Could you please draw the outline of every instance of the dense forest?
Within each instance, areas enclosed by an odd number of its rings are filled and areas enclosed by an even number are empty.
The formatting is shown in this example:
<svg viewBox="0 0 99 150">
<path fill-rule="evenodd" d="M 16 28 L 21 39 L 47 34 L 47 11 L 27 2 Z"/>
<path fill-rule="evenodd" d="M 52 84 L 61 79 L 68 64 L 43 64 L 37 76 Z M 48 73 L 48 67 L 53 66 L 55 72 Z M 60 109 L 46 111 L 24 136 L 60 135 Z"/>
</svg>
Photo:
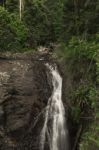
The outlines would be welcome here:
<svg viewBox="0 0 99 150">
<path fill-rule="evenodd" d="M 20 21 L 19 5 L 19 1 L 17 0 L 11 1 L 13 0 L 1 0 L 0 3 L 1 4 L 0 11 L 0 49 L 2 50 L 23 49 L 31 49 L 37 46 L 42 45 L 46 45 L 50 43 L 51 42 L 57 43 L 58 42 L 64 42 L 65 44 L 69 42 L 72 38 L 76 40 L 78 37 L 82 42 L 82 40 L 92 42 L 95 40 L 97 43 L 98 41 L 99 21 L 98 16 L 99 18 L 99 1 L 97 0 L 63 0 L 59 1 L 59 0 L 54 1 L 42 0 L 23 0 L 22 17 Z"/>
<path fill-rule="evenodd" d="M 99 150 L 99 0 L 22 0 L 22 13 L 20 17 L 20 8 L 18 0 L 0 0 L 0 52 L 21 52 L 36 51 L 39 46 L 50 47 L 51 44 L 55 46 L 52 52 L 53 57 L 59 62 L 64 73 L 65 78 L 71 78 L 72 82 L 72 87 L 69 89 L 64 89 L 64 91 L 68 105 L 70 114 L 70 122 L 72 122 L 72 125 L 76 127 L 75 131 L 77 134 L 77 138 L 73 150 L 75 150 L 75 146 L 80 150 Z"/>
</svg>

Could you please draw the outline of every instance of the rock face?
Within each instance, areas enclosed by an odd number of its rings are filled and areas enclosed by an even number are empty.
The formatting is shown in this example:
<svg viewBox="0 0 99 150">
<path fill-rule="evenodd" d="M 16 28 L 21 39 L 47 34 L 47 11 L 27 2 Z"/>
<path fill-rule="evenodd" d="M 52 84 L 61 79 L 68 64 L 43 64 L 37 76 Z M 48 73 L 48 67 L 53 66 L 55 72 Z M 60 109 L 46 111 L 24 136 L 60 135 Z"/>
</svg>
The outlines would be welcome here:
<svg viewBox="0 0 99 150">
<path fill-rule="evenodd" d="M 21 57 L 14 57 L 2 56 L 4 57 L 0 57 L 0 150 L 39 150 L 39 144 L 40 132 L 43 124 L 44 108 L 51 94 L 51 86 L 50 82 L 47 77 L 48 72 L 45 65 L 44 64 L 44 57 L 37 57 L 33 56 L 29 57 L 25 56 Z"/>
</svg>

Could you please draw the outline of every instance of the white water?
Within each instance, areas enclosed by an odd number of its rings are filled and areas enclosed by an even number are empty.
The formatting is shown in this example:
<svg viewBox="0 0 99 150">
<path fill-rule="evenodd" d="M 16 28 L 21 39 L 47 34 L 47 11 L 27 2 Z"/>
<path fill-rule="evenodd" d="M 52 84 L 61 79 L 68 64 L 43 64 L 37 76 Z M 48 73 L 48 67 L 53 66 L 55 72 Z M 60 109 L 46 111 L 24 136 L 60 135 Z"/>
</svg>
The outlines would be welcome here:
<svg viewBox="0 0 99 150">
<path fill-rule="evenodd" d="M 45 147 L 46 140 L 48 142 L 49 150 L 62 150 L 68 150 L 68 131 L 66 127 L 65 112 L 62 100 L 62 79 L 57 69 L 57 67 L 53 68 L 47 64 L 47 66 L 49 69 L 52 76 L 53 91 L 51 97 L 49 99 L 46 109 L 45 115 L 45 119 L 43 128 L 41 132 L 40 141 L 40 150 L 47 150 Z"/>
<path fill-rule="evenodd" d="M 22 12 L 24 7 L 23 0 L 19 0 L 19 8 L 20 20 L 22 19 Z"/>
</svg>

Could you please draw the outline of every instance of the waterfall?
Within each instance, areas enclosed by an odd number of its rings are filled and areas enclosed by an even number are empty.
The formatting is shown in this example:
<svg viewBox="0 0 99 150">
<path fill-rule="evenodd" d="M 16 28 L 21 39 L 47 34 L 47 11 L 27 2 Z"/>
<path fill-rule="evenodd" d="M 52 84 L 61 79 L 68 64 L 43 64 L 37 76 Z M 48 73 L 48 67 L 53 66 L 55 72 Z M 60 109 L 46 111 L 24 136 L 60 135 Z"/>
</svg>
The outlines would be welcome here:
<svg viewBox="0 0 99 150">
<path fill-rule="evenodd" d="M 22 12 L 24 7 L 23 0 L 19 0 L 19 8 L 20 20 L 22 19 Z"/>
<path fill-rule="evenodd" d="M 45 117 L 43 129 L 42 129 L 40 137 L 40 150 L 48 150 L 48 148 L 45 148 L 45 143 L 48 143 L 49 150 L 68 150 L 68 131 L 66 125 L 65 115 L 65 111 L 62 100 L 62 79 L 58 71 L 56 66 L 54 67 L 51 66 L 47 64 L 48 69 L 49 69 L 52 76 L 52 80 L 53 90 L 52 94 L 48 101 L 48 103 L 46 107 Z"/>
</svg>

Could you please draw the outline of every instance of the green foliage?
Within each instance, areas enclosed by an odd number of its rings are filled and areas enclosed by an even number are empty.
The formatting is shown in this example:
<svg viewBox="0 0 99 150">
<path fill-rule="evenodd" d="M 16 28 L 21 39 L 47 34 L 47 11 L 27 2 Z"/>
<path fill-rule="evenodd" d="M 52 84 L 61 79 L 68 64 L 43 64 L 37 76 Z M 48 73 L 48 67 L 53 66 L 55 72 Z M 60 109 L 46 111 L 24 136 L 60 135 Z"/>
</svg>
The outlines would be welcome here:
<svg viewBox="0 0 99 150">
<path fill-rule="evenodd" d="M 71 114 L 74 121 L 76 123 L 80 124 L 81 122 L 81 120 L 83 120 L 87 118 L 89 118 L 86 120 L 93 120 L 96 107 L 96 92 L 94 88 L 93 89 L 92 85 L 88 85 L 88 82 L 86 85 L 80 84 L 78 88 L 73 92 L 75 93 L 72 93 L 73 100 L 72 101 Z"/>
<path fill-rule="evenodd" d="M 96 58 L 96 62 L 97 70 L 96 68 L 97 80 L 98 85 L 99 83 L 99 50 L 98 48 L 96 55 L 97 53 Z"/>
<path fill-rule="evenodd" d="M 25 47 L 25 43 L 27 38 L 27 30 L 26 28 L 15 14 L 11 14 L 7 11 L 4 8 L 0 7 L 0 50 L 4 50 L 2 51 L 7 50 L 7 51 L 10 50 L 16 50 L 21 49 Z"/>
<path fill-rule="evenodd" d="M 81 36 L 81 34 L 84 39 L 87 39 L 92 37 L 90 36 L 98 32 L 99 30 L 99 18 L 98 20 L 99 14 L 99 1 L 97 0 L 93 0 L 89 1 L 85 0 L 76 0 L 74 1 L 70 0 L 66 0 L 64 11 L 65 12 L 64 15 L 64 22 L 65 22 L 63 30 L 64 32 L 63 37 L 65 41 L 67 35 L 67 39 L 74 35 L 79 36 Z"/>
<path fill-rule="evenodd" d="M 84 40 L 88 39 L 92 39 L 92 37 L 99 32 L 99 18 L 98 20 L 99 14 L 99 0 L 90 0 L 92 1 L 84 0 L 83 1 L 77 0 L 74 1 L 70 0 L 49 0 L 24 0 L 24 9 L 22 13 L 22 20 L 25 27 L 28 28 L 28 41 L 26 45 L 30 48 L 30 49 L 39 45 L 47 45 L 51 42 L 60 42 L 58 41 L 64 42 L 69 40 L 70 44 L 70 47 L 67 48 L 71 48 L 72 44 L 72 41 L 74 46 L 74 44 L 75 40 L 75 36 L 79 38 L 80 39 L 84 39 Z M 2 0 L 1 5 L 4 6 L 9 13 L 10 14 L 15 13 L 13 14 L 19 16 L 19 1 L 15 0 Z M 78 42 L 80 49 L 81 47 L 83 48 L 87 51 L 86 47 L 85 49 L 86 43 L 83 42 L 85 41 L 79 40 L 79 44 Z M 70 43 L 70 41 L 71 37 L 74 37 L 71 41 Z M 94 43 L 93 44 L 95 47 Z"/>
<path fill-rule="evenodd" d="M 19 4 L 19 0 L 6 0 L 6 4 L 4 5 L 6 5 L 6 9 L 10 12 L 13 13 L 18 14 L 19 10 L 18 6 Z"/>
<path fill-rule="evenodd" d="M 91 124 L 88 130 L 86 131 L 88 132 L 84 132 L 82 138 L 81 137 L 81 142 L 79 146 L 79 149 L 82 150 L 90 150 L 88 149 L 92 150 L 99 149 L 99 133 L 98 135 L 99 131 L 99 125 L 97 121 L 99 118 L 99 115 L 97 119 L 97 120 L 95 120 L 93 124 Z"/>
<path fill-rule="evenodd" d="M 71 88 L 69 92 L 68 101 L 70 109 L 70 111 L 69 115 L 70 115 L 72 119 L 73 125 L 74 126 L 76 125 L 77 127 L 81 126 L 83 130 L 80 134 L 80 144 L 78 145 L 78 149 L 81 150 L 90 150 L 99 149 L 99 103 L 98 105 L 99 93 L 98 85 L 99 81 L 99 41 L 98 32 L 95 36 L 94 34 L 94 39 L 88 40 L 81 39 L 77 37 L 74 36 L 69 40 L 65 43 L 60 44 L 58 48 L 56 48 L 55 52 L 58 56 L 59 60 L 65 62 L 63 63 L 64 65 L 65 75 L 68 82 L 66 83 L 70 86 L 71 84 Z M 70 82 L 71 80 L 71 83 L 67 83 Z M 69 88 L 70 88 L 70 87 L 66 87 Z M 68 92 L 66 95 L 67 96 Z"/>
<path fill-rule="evenodd" d="M 65 43 L 67 44 L 63 43 L 62 43 L 56 52 L 57 53 L 61 56 L 65 58 L 65 59 L 72 58 L 78 59 L 81 60 L 79 59 L 86 57 L 84 58 L 91 59 L 95 59 L 97 51 L 98 51 L 99 47 L 99 43 L 95 40 L 91 40 L 89 41 L 77 38 L 78 37 L 73 37 L 67 42 Z"/>
<path fill-rule="evenodd" d="M 61 33 L 62 20 L 63 14 L 63 2 L 58 0 L 54 1 L 43 0 L 39 1 L 40 0 L 32 1 L 34 0 L 30 1 L 29 0 L 25 2 L 25 8 L 23 16 L 24 23 L 25 23 L 29 30 L 29 40 L 30 47 L 33 47 L 35 45 L 42 45 L 52 42 L 50 41 L 56 42 L 59 37 Z"/>
</svg>

